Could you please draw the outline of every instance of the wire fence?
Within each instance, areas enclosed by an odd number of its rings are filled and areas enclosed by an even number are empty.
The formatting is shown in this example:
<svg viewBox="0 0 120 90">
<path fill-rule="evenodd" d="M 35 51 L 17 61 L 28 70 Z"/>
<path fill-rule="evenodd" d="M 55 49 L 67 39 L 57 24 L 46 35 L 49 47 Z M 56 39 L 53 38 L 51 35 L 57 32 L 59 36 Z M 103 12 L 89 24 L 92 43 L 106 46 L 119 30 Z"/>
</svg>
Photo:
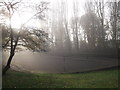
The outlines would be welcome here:
<svg viewBox="0 0 120 90">
<path fill-rule="evenodd" d="M 30 57 L 28 56 L 24 58 L 23 57 L 26 55 L 20 54 L 22 55 L 17 54 L 20 56 L 18 57 L 16 56 L 13 61 L 17 61 L 14 63 L 13 64 L 14 68 L 17 68 L 17 70 L 35 71 L 46 72 L 61 73 L 78 72 L 89 71 L 99 69 L 107 68 L 115 66 L 119 65 L 118 64 L 118 59 L 116 58 L 110 58 L 104 57 L 98 58 L 100 57 L 95 57 L 83 56 L 85 57 L 77 56 L 57 56 L 48 54 L 44 54 L 40 55 L 38 54 L 30 55 Z M 34 58 L 32 57 L 35 56 Z M 20 57 L 22 58 L 18 58 Z"/>
</svg>

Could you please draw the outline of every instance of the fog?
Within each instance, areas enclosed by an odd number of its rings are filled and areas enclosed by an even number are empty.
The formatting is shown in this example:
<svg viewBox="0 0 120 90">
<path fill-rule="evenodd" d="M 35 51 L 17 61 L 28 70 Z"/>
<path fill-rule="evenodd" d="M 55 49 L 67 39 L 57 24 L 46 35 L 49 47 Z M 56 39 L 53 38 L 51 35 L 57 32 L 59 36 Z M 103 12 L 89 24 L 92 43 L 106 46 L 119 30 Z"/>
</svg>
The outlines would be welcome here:
<svg viewBox="0 0 120 90">
<path fill-rule="evenodd" d="M 64 73 L 81 72 L 95 70 L 107 68 L 111 67 L 116 66 L 118 65 L 118 61 L 117 58 L 109 58 L 101 57 L 103 58 L 93 57 L 85 57 L 81 56 L 83 57 L 77 56 L 58 56 L 52 55 L 49 53 L 41 53 L 35 52 L 24 51 L 16 53 L 15 57 L 13 59 L 11 66 L 12 69 L 20 71 L 26 71 L 40 73 Z M 6 52 L 4 52 L 3 57 L 3 64 L 5 64 L 5 60 L 7 60 L 8 53 Z"/>
<path fill-rule="evenodd" d="M 12 48 L 11 49 L 11 56 L 14 56 L 12 60 L 11 68 L 22 71 L 38 72 L 43 73 L 60 73 L 79 72 L 95 70 L 113 67 L 118 65 L 118 50 L 120 46 L 120 33 L 119 28 L 120 18 L 119 11 L 118 7 L 119 7 L 117 2 L 107 2 L 107 0 L 96 0 L 88 1 L 74 0 L 46 0 L 43 2 L 39 0 L 30 0 L 29 2 L 26 0 L 22 0 L 17 6 L 16 0 L 11 3 L 6 3 L 7 7 L 4 7 L 0 9 L 2 13 L 0 17 L 4 21 L 0 22 L 3 27 L 2 29 L 3 33 L 3 39 L 2 43 L 4 47 L 3 54 L 3 65 L 6 65 L 10 53 L 8 49 Z M 26 48 L 19 52 L 19 49 L 24 46 Z M 7 26 L 8 21 L 11 27 Z M 39 52 L 43 50 L 45 52 Z M 15 11 L 12 9 L 16 8 Z M 15 5 L 15 7 L 10 7 Z M 14 54 L 15 51 L 15 56 Z"/>
</svg>

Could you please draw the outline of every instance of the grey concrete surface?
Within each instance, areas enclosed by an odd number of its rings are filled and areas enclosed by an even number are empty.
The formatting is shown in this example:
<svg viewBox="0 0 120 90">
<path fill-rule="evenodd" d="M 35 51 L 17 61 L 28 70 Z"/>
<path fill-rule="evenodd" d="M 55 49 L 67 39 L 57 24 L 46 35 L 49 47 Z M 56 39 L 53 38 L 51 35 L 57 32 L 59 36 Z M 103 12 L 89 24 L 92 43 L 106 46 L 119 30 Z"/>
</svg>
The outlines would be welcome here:
<svg viewBox="0 0 120 90">
<path fill-rule="evenodd" d="M 12 68 L 18 70 L 35 72 L 46 73 L 64 73 L 79 72 L 95 70 L 100 69 L 107 68 L 115 66 L 119 65 L 118 64 L 118 59 L 116 58 L 107 58 L 103 57 L 99 58 L 95 57 L 79 57 L 81 56 L 74 57 L 70 56 L 70 57 L 59 56 L 55 56 L 47 54 L 40 53 L 24 52 L 19 52 L 21 53 L 16 53 L 15 57 L 13 59 L 12 64 Z M 3 55 L 3 59 L 4 59 L 3 63 L 5 63 L 5 59 L 6 61 L 8 57 L 7 56 L 9 55 L 5 54 L 7 55 Z"/>
</svg>

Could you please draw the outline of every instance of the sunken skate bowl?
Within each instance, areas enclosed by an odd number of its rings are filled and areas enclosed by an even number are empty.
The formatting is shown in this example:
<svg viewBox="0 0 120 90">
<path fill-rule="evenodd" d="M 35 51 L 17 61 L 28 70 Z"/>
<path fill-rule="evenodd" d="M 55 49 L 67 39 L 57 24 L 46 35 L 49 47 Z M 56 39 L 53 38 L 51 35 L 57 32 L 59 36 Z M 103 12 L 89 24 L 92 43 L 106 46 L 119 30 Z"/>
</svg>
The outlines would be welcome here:
<svg viewBox="0 0 120 90">
<path fill-rule="evenodd" d="M 39 53 L 27 52 L 19 52 L 18 54 L 17 52 L 13 59 L 12 64 L 12 68 L 16 70 L 23 71 L 37 72 L 42 73 L 67 73 L 80 72 L 91 71 L 95 70 L 108 68 L 118 66 L 118 60 L 117 58 L 95 57 L 89 57 L 85 56 L 87 57 L 75 56 L 56 56 L 48 54 Z M 3 54 L 3 61 L 4 59 L 3 63 L 5 64 L 8 57 L 8 54 Z"/>
</svg>

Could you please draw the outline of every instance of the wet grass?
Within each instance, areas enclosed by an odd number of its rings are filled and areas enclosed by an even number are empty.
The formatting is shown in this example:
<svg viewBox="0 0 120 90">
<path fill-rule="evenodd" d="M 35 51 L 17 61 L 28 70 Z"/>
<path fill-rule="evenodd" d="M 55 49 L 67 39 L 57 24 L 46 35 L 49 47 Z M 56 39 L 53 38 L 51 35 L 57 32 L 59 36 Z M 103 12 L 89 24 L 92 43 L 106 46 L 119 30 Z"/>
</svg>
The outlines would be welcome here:
<svg viewBox="0 0 120 90">
<path fill-rule="evenodd" d="M 111 70 L 106 70 L 90 72 L 82 73 L 66 74 L 44 74 L 36 73 L 20 72 L 14 71 L 12 70 L 8 71 L 6 75 L 4 76 L 3 77 L 3 88 L 117 88 L 118 86 L 118 70 L 120 73 L 120 68 L 119 70 L 115 69 L 109 69 Z"/>
</svg>

